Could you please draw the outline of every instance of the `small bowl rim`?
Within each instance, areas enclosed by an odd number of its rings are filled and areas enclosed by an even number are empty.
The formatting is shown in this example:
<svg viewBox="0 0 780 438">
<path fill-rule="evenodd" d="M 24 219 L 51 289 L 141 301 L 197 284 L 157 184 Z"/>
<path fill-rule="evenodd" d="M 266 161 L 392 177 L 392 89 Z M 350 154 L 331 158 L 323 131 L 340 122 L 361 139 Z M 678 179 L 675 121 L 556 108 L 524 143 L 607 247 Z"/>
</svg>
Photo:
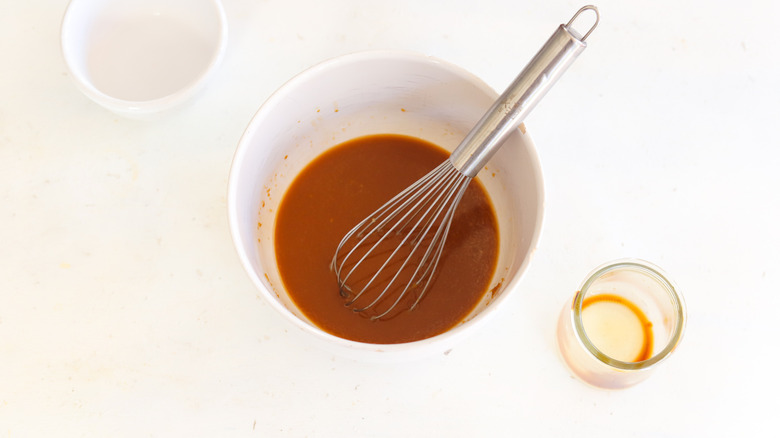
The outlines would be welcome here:
<svg viewBox="0 0 780 438">
<path fill-rule="evenodd" d="M 138 101 L 118 98 L 105 93 L 100 90 L 75 67 L 75 62 L 69 52 L 72 50 L 68 43 L 67 35 L 75 4 L 84 0 L 69 0 L 61 21 L 60 32 L 60 52 L 69 74 L 80 91 L 96 103 L 116 113 L 129 116 L 141 116 L 161 112 L 178 105 L 189 98 L 202 88 L 221 62 L 227 49 L 228 31 L 227 17 L 221 0 L 208 0 L 215 6 L 218 29 L 218 42 L 208 64 L 194 80 L 184 85 L 172 93 L 158 98 Z"/>
</svg>

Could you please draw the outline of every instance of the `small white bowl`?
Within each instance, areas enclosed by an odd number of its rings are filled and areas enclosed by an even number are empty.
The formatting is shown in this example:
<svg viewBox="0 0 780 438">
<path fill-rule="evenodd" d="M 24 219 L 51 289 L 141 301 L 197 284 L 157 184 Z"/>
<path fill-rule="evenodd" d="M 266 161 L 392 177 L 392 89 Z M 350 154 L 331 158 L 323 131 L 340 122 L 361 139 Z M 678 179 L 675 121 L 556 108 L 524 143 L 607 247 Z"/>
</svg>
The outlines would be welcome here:
<svg viewBox="0 0 780 438">
<path fill-rule="evenodd" d="M 498 263 L 491 285 L 492 289 L 464 322 L 442 334 L 415 342 L 385 345 L 354 342 L 326 333 L 311 322 L 296 307 L 284 289 L 275 261 L 274 240 L 275 212 L 288 186 L 302 168 L 323 151 L 351 138 L 369 134 L 394 133 L 416 136 L 452 151 L 499 95 L 476 77 L 455 65 L 414 53 L 382 51 L 343 56 L 315 66 L 292 79 L 271 96 L 259 109 L 240 140 L 231 169 L 228 192 L 228 207 L 231 233 L 243 266 L 260 292 L 273 307 L 318 344 L 335 353 L 361 360 L 388 362 L 411 359 L 447 350 L 465 335 L 473 331 L 501 306 L 507 296 L 515 290 L 535 251 L 541 230 L 543 213 L 543 187 L 541 169 L 533 143 L 522 130 L 516 130 L 478 176 L 490 195 L 497 213 L 500 239 Z"/>
<path fill-rule="evenodd" d="M 61 32 L 62 51 L 67 68 L 79 89 L 95 102 L 120 115 L 142 118 L 165 110 L 183 102 L 201 88 L 220 61 L 227 46 L 227 21 L 221 1 L 215 0 L 71 0 L 63 17 Z"/>
</svg>

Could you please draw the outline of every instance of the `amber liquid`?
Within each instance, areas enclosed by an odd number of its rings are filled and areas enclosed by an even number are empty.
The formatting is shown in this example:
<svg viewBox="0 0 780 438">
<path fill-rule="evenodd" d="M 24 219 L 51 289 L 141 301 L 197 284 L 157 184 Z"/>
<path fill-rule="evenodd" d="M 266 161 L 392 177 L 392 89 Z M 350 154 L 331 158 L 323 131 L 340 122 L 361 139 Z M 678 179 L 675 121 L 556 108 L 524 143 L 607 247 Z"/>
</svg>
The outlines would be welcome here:
<svg viewBox="0 0 780 438">
<path fill-rule="evenodd" d="M 649 359 L 653 352 L 653 337 L 652 324 L 638 306 L 623 297 L 611 294 L 599 294 L 587 298 L 583 301 L 581 317 L 586 335 L 596 348 L 611 358 L 626 362 L 638 362 Z"/>
<path fill-rule="evenodd" d="M 297 176 L 281 201 L 277 214 L 274 239 L 277 263 L 285 289 L 299 309 L 316 325 L 329 333 L 351 340 L 375 343 L 402 343 L 428 338 L 448 330 L 463 320 L 474 308 L 490 288 L 498 253 L 498 226 L 492 205 L 483 187 L 476 179 L 469 186 L 456 211 L 434 281 L 414 310 L 408 311 L 408 303 L 399 306 L 403 311 L 381 320 L 373 320 L 345 305 L 345 298 L 341 296 L 335 274 L 329 266 L 340 240 L 350 229 L 397 193 L 446 160 L 449 154 L 441 148 L 416 138 L 396 135 L 375 135 L 355 139 L 328 150 L 313 161 Z"/>
</svg>

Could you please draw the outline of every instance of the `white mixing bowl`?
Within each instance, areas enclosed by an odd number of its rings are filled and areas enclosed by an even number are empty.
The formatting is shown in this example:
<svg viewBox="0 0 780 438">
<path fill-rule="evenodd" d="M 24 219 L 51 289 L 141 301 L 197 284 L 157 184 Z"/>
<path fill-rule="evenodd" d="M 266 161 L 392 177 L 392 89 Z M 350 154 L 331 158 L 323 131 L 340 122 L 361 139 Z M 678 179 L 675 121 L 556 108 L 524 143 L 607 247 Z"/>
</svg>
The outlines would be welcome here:
<svg viewBox="0 0 780 438">
<path fill-rule="evenodd" d="M 366 52 L 337 58 L 312 67 L 286 83 L 265 102 L 251 121 L 239 143 L 232 166 L 229 183 L 228 204 L 231 233 L 241 261 L 249 276 L 266 300 L 292 324 L 308 334 L 319 344 L 339 354 L 362 360 L 380 361 L 406 359 L 448 350 L 456 341 L 477 328 L 502 305 L 509 293 L 515 293 L 534 253 L 541 231 L 543 212 L 543 184 L 539 160 L 529 136 L 519 130 L 514 133 L 478 176 L 490 195 L 499 221 L 500 245 L 498 263 L 491 287 L 495 286 L 463 322 L 443 334 L 415 342 L 387 345 L 360 343 L 336 337 L 318 328 L 297 309 L 285 290 L 274 258 L 274 237 L 275 213 L 287 187 L 306 164 L 327 149 L 351 138 L 371 134 L 392 133 L 416 136 L 452 151 L 499 95 L 478 78 L 458 67 L 430 57 L 407 52 Z"/>
</svg>

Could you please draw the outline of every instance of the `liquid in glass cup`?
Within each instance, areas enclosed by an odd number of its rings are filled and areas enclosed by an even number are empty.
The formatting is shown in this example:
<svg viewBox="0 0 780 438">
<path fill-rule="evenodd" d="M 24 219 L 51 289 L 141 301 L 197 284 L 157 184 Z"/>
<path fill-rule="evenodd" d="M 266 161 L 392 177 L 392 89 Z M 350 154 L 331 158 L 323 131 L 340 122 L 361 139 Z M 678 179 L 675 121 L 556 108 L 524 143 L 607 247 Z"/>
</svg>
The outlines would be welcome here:
<svg viewBox="0 0 780 438">
<path fill-rule="evenodd" d="M 661 269 L 649 262 L 633 259 L 624 259 L 605 264 L 597 268 L 586 278 L 570 304 L 564 307 L 558 322 L 558 342 L 562 357 L 572 372 L 583 381 L 599 388 L 612 389 L 626 388 L 642 381 L 664 360 L 671 355 L 681 340 L 686 320 L 684 302 L 675 285 Z"/>
</svg>

